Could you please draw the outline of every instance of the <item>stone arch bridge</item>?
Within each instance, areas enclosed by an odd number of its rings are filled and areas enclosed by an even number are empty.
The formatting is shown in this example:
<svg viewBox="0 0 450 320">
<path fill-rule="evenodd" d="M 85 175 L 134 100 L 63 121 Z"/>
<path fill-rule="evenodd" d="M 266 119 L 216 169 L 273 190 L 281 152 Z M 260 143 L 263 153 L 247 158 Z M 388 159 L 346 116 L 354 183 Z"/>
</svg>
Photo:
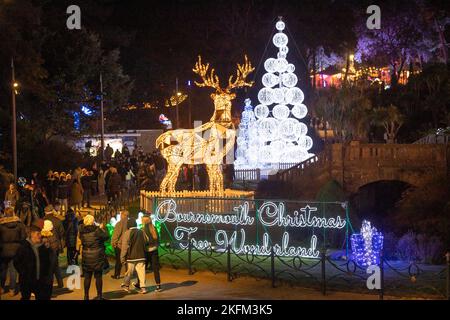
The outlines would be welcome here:
<svg viewBox="0 0 450 320">
<path fill-rule="evenodd" d="M 353 142 L 349 145 L 335 144 L 329 145 L 318 155 L 283 171 L 279 171 L 276 175 L 270 177 L 270 180 L 278 181 L 280 195 L 292 198 L 314 199 L 321 187 L 331 180 L 336 180 L 348 195 L 355 193 L 363 186 L 377 181 L 388 180 L 402 181 L 414 186 L 420 186 L 425 184 L 436 176 L 449 173 L 450 161 L 450 145 L 442 144 L 365 144 L 357 142 Z"/>
</svg>

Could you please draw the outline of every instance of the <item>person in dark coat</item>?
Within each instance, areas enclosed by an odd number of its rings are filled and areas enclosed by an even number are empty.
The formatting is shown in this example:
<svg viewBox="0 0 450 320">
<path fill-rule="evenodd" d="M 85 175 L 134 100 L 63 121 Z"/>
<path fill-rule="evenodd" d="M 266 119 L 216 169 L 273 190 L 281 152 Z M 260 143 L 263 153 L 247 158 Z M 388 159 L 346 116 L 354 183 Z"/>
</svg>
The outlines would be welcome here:
<svg viewBox="0 0 450 320">
<path fill-rule="evenodd" d="M 73 210 L 69 209 L 67 213 L 63 222 L 65 233 L 65 239 L 67 250 L 67 265 L 77 265 L 78 263 L 76 245 L 77 241 L 78 229 L 78 220 Z"/>
<path fill-rule="evenodd" d="M 112 167 L 113 168 L 110 168 L 111 173 L 107 183 L 108 197 L 108 199 L 110 202 L 115 200 L 118 199 L 120 193 L 122 180 L 116 168 Z"/>
<path fill-rule="evenodd" d="M 36 223 L 30 226 L 30 237 L 21 242 L 14 260 L 14 265 L 19 274 L 19 278 L 21 297 L 22 300 L 30 300 L 31 295 L 33 292 L 37 300 L 50 300 L 52 295 L 54 266 L 56 257 L 51 249 L 45 246 L 42 241 L 41 229 Z"/>
<path fill-rule="evenodd" d="M 82 170 L 81 181 L 81 185 L 83 190 L 82 203 L 82 207 L 84 207 L 86 203 L 88 208 L 91 208 L 90 199 L 91 198 L 92 184 L 91 186 L 92 177 L 85 168 Z"/>
<path fill-rule="evenodd" d="M 12 208 L 7 208 L 5 211 L 5 217 L 0 219 L 0 288 L 5 288 L 6 277 L 9 269 L 10 273 L 10 284 L 9 288 L 12 292 L 13 295 L 17 293 L 16 288 L 16 273 L 13 264 L 13 259 L 16 255 L 20 245 L 20 242 L 26 239 L 27 235 L 25 226 L 16 215 L 15 217 Z"/>
<path fill-rule="evenodd" d="M 95 224 L 94 217 L 91 215 L 86 215 L 83 220 L 83 224 L 79 228 L 79 236 L 81 241 L 82 251 L 82 267 L 84 275 L 84 293 L 85 291 L 84 299 L 89 301 L 89 292 L 91 281 L 93 274 L 96 281 L 97 296 L 96 299 L 103 300 L 102 293 L 102 278 L 103 270 L 108 267 L 106 254 L 105 251 L 105 243 L 109 238 L 109 236 L 103 225 L 97 226 Z"/>
<path fill-rule="evenodd" d="M 66 175 L 63 171 L 60 175 L 59 184 L 58 184 L 56 193 L 57 195 L 57 200 L 60 202 L 62 211 L 65 212 L 68 210 L 69 187 L 69 181 L 67 181 Z"/>
<path fill-rule="evenodd" d="M 83 188 L 78 180 L 72 180 L 72 183 L 70 188 L 71 192 L 69 204 L 69 206 L 73 206 L 76 212 L 80 210 L 81 210 L 83 198 L 83 192 L 84 192 Z"/>
<path fill-rule="evenodd" d="M 120 212 L 120 221 L 115 224 L 114 230 L 112 235 L 111 244 L 115 251 L 115 259 L 116 257 L 115 270 L 114 275 L 110 276 L 114 279 L 119 279 L 122 267 L 123 266 L 120 260 L 121 254 L 122 243 L 122 239 L 125 233 L 128 229 L 127 224 L 129 212 L 125 210 Z M 126 264 L 125 267 L 126 270 Z"/>
</svg>

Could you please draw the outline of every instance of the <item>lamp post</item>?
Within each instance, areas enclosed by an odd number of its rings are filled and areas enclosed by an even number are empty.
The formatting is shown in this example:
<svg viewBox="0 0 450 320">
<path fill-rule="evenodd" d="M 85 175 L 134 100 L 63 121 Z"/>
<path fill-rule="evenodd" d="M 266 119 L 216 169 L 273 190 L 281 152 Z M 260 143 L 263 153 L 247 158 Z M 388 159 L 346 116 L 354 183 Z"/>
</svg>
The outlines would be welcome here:
<svg viewBox="0 0 450 320">
<path fill-rule="evenodd" d="M 15 80 L 15 73 L 14 62 L 13 58 L 11 58 L 11 62 L 12 80 L 11 84 L 12 96 L 12 140 L 13 162 L 13 170 L 15 181 L 17 181 L 17 146 L 16 125 L 16 99 L 15 97 L 17 93 L 18 84 Z"/>
<path fill-rule="evenodd" d="M 176 78 L 176 89 L 175 93 L 176 101 L 176 124 L 177 130 L 180 126 L 179 121 L 179 115 L 178 98 L 179 94 L 178 89 L 178 78 Z"/>
<path fill-rule="evenodd" d="M 101 103 L 101 159 L 103 162 L 104 158 L 104 117 L 103 98 L 103 88 L 102 73 L 100 73 L 100 79 Z"/>
<path fill-rule="evenodd" d="M 192 113 L 191 96 L 191 82 L 189 79 L 188 84 L 188 91 L 189 107 L 189 129 L 192 124 L 193 126 L 192 121 Z"/>
</svg>

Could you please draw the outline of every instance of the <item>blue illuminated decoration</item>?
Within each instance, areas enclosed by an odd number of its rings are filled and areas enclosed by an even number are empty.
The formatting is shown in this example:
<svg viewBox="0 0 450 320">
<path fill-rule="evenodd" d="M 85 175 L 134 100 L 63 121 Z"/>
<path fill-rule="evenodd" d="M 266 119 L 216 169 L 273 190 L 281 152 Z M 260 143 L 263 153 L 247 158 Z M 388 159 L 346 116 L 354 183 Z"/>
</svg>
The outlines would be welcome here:
<svg viewBox="0 0 450 320">
<path fill-rule="evenodd" d="M 374 227 L 372 227 L 370 221 L 364 220 L 362 224 L 361 230 L 359 234 L 352 234 L 351 239 L 351 243 L 353 254 L 354 259 L 359 266 L 366 267 L 373 265 L 379 265 L 380 261 L 380 254 L 383 247 L 383 234 Z"/>
<path fill-rule="evenodd" d="M 81 105 L 81 111 L 87 116 L 89 116 L 93 115 L 93 111 L 91 107 L 90 109 L 90 106 L 86 105 Z"/>
<path fill-rule="evenodd" d="M 74 129 L 79 131 L 81 127 L 80 114 L 80 112 L 73 112 L 74 120 Z"/>
<path fill-rule="evenodd" d="M 172 124 L 169 118 L 164 115 L 165 114 L 160 114 L 159 118 L 159 122 L 165 126 L 166 126 L 167 129 L 172 128 Z"/>
</svg>

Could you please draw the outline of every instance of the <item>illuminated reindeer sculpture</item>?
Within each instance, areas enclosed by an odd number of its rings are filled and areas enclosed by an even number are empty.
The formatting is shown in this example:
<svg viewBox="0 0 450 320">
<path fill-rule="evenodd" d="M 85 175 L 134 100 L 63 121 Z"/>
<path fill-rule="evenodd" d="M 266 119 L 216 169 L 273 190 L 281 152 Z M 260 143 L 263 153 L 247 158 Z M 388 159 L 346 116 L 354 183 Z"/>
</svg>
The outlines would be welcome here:
<svg viewBox="0 0 450 320">
<path fill-rule="evenodd" d="M 180 169 L 183 164 L 206 164 L 209 181 L 209 191 L 215 194 L 223 193 L 223 177 L 220 166 L 227 153 L 232 150 L 235 142 L 235 132 L 231 116 L 231 101 L 237 96 L 231 90 L 247 86 L 252 87 L 253 81 L 247 83 L 246 78 L 254 69 L 246 57 L 243 65 L 238 64 L 236 78 L 230 75 L 228 85 L 225 89 L 221 88 L 218 76 L 214 74 L 213 68 L 208 76 L 209 64 L 203 65 L 200 55 L 193 71 L 201 77 L 203 82 L 195 82 L 197 86 L 214 88 L 217 92 L 210 94 L 214 102 L 215 111 L 210 121 L 193 129 L 180 129 L 168 131 L 159 136 L 155 145 L 161 150 L 162 156 L 168 161 L 168 170 L 160 186 L 160 191 L 165 194 L 175 192 L 175 187 Z"/>
</svg>

